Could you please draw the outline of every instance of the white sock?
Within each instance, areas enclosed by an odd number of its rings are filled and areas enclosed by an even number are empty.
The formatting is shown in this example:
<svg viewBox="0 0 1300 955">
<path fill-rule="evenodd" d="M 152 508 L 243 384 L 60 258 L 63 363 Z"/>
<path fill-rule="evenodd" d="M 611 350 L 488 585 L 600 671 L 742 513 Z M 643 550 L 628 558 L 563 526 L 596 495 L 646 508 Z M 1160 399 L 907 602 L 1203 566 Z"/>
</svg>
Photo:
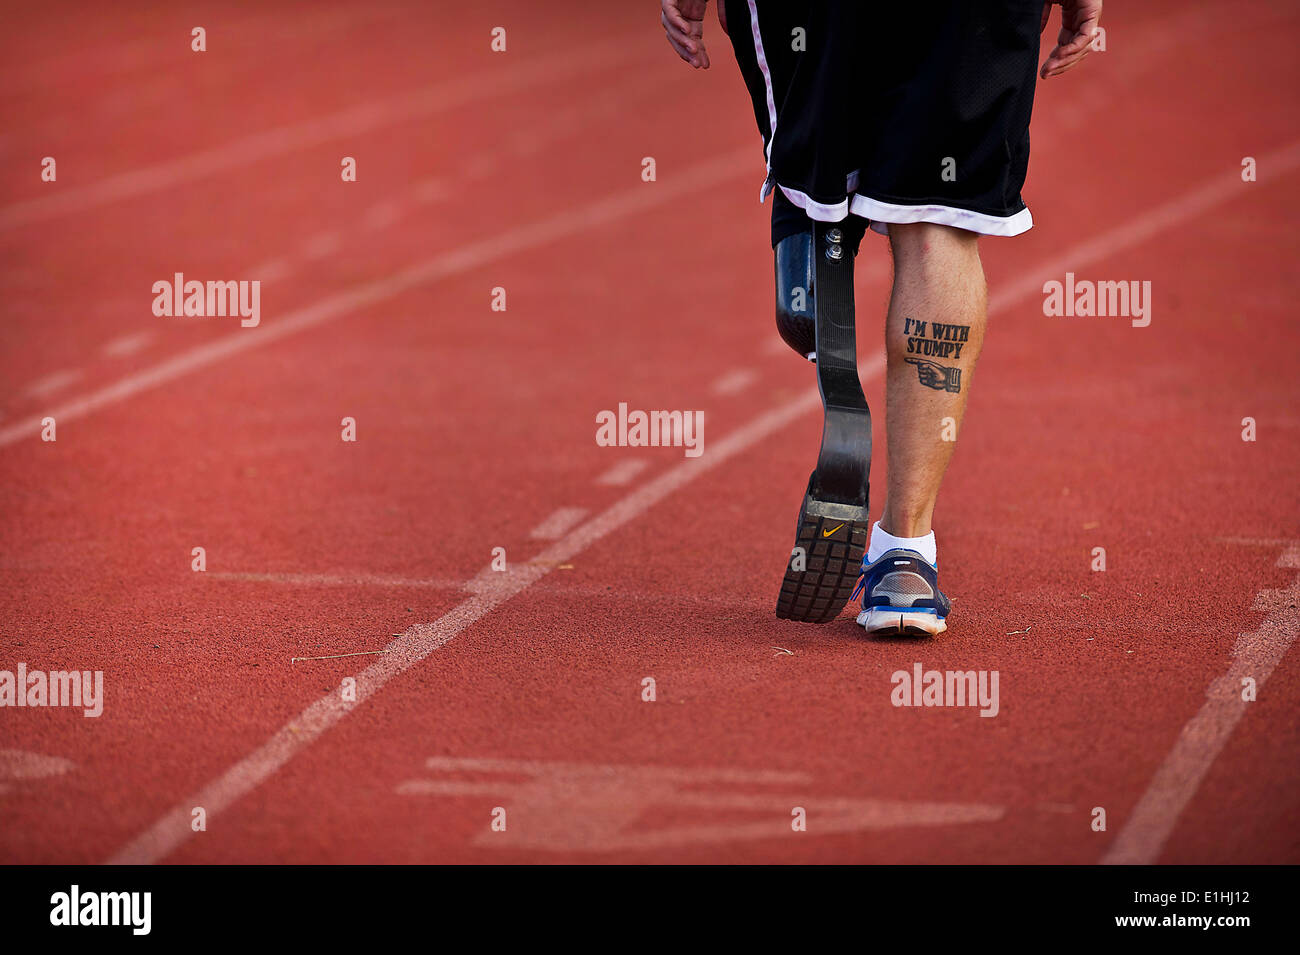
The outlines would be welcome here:
<svg viewBox="0 0 1300 955">
<path fill-rule="evenodd" d="M 867 563 L 872 563 L 888 551 L 894 549 L 905 549 L 917 552 L 933 566 L 937 567 L 937 548 L 935 535 L 933 530 L 925 536 L 913 538 L 895 537 L 882 529 L 879 522 L 875 522 L 872 527 L 871 535 L 867 555 Z"/>
</svg>

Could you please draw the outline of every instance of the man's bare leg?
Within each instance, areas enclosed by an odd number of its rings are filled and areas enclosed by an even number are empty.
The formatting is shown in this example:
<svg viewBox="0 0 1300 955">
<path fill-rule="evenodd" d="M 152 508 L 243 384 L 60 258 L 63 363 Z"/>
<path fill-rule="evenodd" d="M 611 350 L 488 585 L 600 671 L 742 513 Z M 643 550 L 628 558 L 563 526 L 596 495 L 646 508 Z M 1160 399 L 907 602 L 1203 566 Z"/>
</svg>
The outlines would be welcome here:
<svg viewBox="0 0 1300 955">
<path fill-rule="evenodd" d="M 986 320 L 986 289 L 975 233 L 932 224 L 890 225 L 890 237 L 894 260 L 894 282 L 886 324 L 887 371 L 886 418 L 888 457 L 887 497 L 881 520 L 872 527 L 861 582 L 863 607 L 857 621 L 872 635 L 936 635 L 945 631 L 950 602 L 938 587 L 936 542 L 930 525 L 937 496 L 965 409 Z"/>
<path fill-rule="evenodd" d="M 890 224 L 890 239 L 894 261 L 894 280 L 886 326 L 887 367 L 886 418 L 889 484 L 880 528 L 896 538 L 919 538 L 930 534 L 934 507 L 966 406 L 976 362 L 982 346 L 986 321 L 987 291 L 975 233 L 930 223 Z"/>
</svg>

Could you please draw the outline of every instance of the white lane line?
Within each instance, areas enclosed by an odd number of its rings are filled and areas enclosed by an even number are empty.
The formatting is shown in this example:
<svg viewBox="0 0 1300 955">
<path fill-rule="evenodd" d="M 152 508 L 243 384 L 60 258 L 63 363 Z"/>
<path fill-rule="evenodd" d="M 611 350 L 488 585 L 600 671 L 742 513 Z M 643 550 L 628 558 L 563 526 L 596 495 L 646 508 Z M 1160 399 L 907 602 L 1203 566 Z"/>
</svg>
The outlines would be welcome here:
<svg viewBox="0 0 1300 955">
<path fill-rule="evenodd" d="M 635 187 L 586 205 L 572 208 L 543 220 L 511 229 L 497 235 L 456 248 L 409 267 L 389 277 L 364 284 L 276 318 L 264 317 L 257 329 L 237 329 L 219 339 L 193 348 L 46 413 L 61 421 L 77 418 L 232 356 L 278 340 L 386 300 L 412 288 L 461 274 L 518 252 L 538 247 L 655 207 L 679 197 L 739 176 L 744 172 L 743 157 L 753 151 L 739 150 L 690 167 L 670 180 L 662 180 L 653 188 Z M 0 430 L 0 448 L 40 433 L 40 417 L 31 417 Z"/>
<path fill-rule="evenodd" d="M 1300 628 L 1300 575 L 1284 590 L 1266 589 L 1257 594 L 1252 609 L 1268 614 L 1256 630 L 1239 636 L 1231 652 L 1232 660 L 1226 673 L 1208 686 L 1204 706 L 1185 726 L 1115 840 L 1100 861 L 1104 864 L 1155 864 L 1180 817 L 1251 703 L 1242 700 L 1243 679 L 1253 678 L 1258 692 L 1293 643 Z M 1279 567 L 1300 568 L 1300 544 L 1291 544 L 1277 561 Z"/>
<path fill-rule="evenodd" d="M 308 239 L 304 244 L 302 250 L 303 257 L 308 260 L 327 257 L 337 252 L 342 247 L 342 236 L 337 231 L 317 234 Z"/>
<path fill-rule="evenodd" d="M 56 193 L 15 203 L 0 209 L 0 231 L 123 200 L 143 196 L 255 162 L 340 139 L 354 139 L 363 133 L 496 97 L 614 66 L 629 66 L 627 36 L 584 46 L 582 57 L 567 52 L 545 56 L 517 66 L 477 72 L 383 102 L 364 104 L 318 119 L 271 129 L 222 146 L 178 159 L 122 173 L 85 186 L 62 188 Z"/>
<path fill-rule="evenodd" d="M 75 369 L 63 370 L 49 374 L 33 382 L 24 390 L 24 394 L 32 397 L 43 398 L 67 387 L 81 379 L 82 371 Z"/>
<path fill-rule="evenodd" d="M 530 562 L 499 573 L 486 568 L 465 586 L 476 595 L 430 624 L 415 625 L 389 646 L 389 653 L 357 676 L 356 701 L 342 701 L 336 693 L 325 695 L 277 731 L 267 742 L 161 818 L 111 858 L 110 864 L 147 864 L 166 857 L 189 838 L 192 806 L 205 806 L 209 820 L 267 779 L 294 756 L 390 680 L 454 638 L 459 633 L 593 543 L 627 523 L 676 490 L 820 405 L 819 393 L 810 390 L 804 396 L 758 416 L 742 429 L 711 445 L 701 457 L 681 461 L 669 471 L 643 485 L 542 552 Z M 1176 200 L 1068 252 L 1064 259 L 1074 268 L 1108 257 L 1107 236 L 1133 237 L 1145 216 L 1160 216 L 1168 225 L 1177 224 L 1165 212 Z M 1034 270 L 1038 278 L 1017 284 L 1015 293 L 999 296 L 989 304 L 990 315 L 1040 295 L 1041 283 L 1057 273 L 1055 262 L 1048 268 Z M 864 381 L 884 370 L 884 354 L 876 353 L 859 368 Z M 1186 215 L 1196 215 L 1201 209 L 1190 209 Z"/>
<path fill-rule="evenodd" d="M 434 757 L 425 762 L 431 776 L 405 781 L 396 787 L 395 794 L 409 797 L 478 795 L 511 806 L 511 836 L 488 832 L 473 843 L 483 847 L 610 852 L 762 838 L 780 838 L 789 831 L 789 817 L 792 806 L 805 806 L 818 822 L 810 829 L 820 835 L 861 830 L 987 822 L 1003 818 L 1005 807 L 982 804 L 916 802 L 817 795 L 810 791 L 811 775 L 759 770 L 721 770 L 652 766 Z M 637 826 L 654 807 L 703 809 L 683 824 L 645 830 Z M 791 786 L 785 793 L 736 791 L 737 786 Z"/>
<path fill-rule="evenodd" d="M 1246 546 L 1267 547 L 1271 548 L 1291 544 L 1292 540 L 1288 538 L 1260 538 L 1238 537 L 1215 537 L 1213 542 Z"/>
<path fill-rule="evenodd" d="M 293 273 L 293 267 L 284 259 L 276 259 L 264 263 L 248 270 L 248 274 L 252 279 L 267 282 L 273 282 L 284 278 Z"/>
<path fill-rule="evenodd" d="M 155 333 L 146 331 L 120 337 L 103 345 L 101 349 L 102 354 L 109 357 L 126 357 L 143 349 L 156 338 Z"/>
<path fill-rule="evenodd" d="M 252 572 L 209 572 L 205 576 L 214 579 L 283 584 L 293 586 L 372 586 L 377 587 L 410 588 L 461 589 L 464 585 L 464 578 L 428 578 L 418 579 L 369 574 L 327 574 Z"/>
<path fill-rule="evenodd" d="M 737 394 L 750 386 L 759 379 L 758 373 L 752 369 L 745 368 L 731 371 L 714 382 L 711 389 L 714 394 L 727 396 Z"/>
<path fill-rule="evenodd" d="M 7 92 L 15 96 L 56 76 L 64 83 L 89 80 L 98 75 L 113 75 L 112 95 L 78 103 L 71 114 L 48 112 L 51 127 L 58 128 L 78 118 L 75 109 L 92 109 L 100 115 L 112 115 L 114 111 L 141 114 L 142 92 L 151 91 L 161 85 L 174 85 L 170 78 L 179 60 L 191 52 L 184 46 L 180 55 L 160 53 L 158 36 L 134 34 L 134 39 L 118 38 L 98 49 L 94 58 L 80 55 L 80 51 L 46 55 L 25 65 L 22 76 L 6 81 Z M 348 28 L 355 30 L 365 22 L 397 18 L 403 12 L 397 7 L 390 9 L 348 10 L 341 15 L 331 14 L 324 9 L 325 4 L 312 4 L 312 16 L 286 25 L 282 12 L 276 11 L 268 4 L 254 14 L 221 16 L 221 35 L 239 38 L 242 53 L 258 52 L 258 56 L 284 56 L 284 30 L 292 29 L 299 38 L 324 38 L 330 31 Z M 154 69 L 142 70 L 142 64 L 151 64 Z M 89 67 L 83 73 L 78 67 Z"/>
<path fill-rule="evenodd" d="M 403 210 L 399 202 L 388 198 L 372 205 L 365 213 L 362 220 L 362 228 L 369 230 L 380 230 L 393 224 L 401 218 Z"/>
<path fill-rule="evenodd" d="M 645 459 L 627 459 L 617 463 L 597 478 L 596 483 L 607 486 L 621 486 L 627 484 L 648 467 L 650 462 Z"/>
<path fill-rule="evenodd" d="M 562 537 L 588 514 L 588 510 L 580 507 L 561 507 L 555 511 L 530 532 L 530 539 L 555 540 Z"/>
<path fill-rule="evenodd" d="M 0 794 L 19 788 L 13 782 L 46 778 L 65 774 L 74 768 L 75 764 L 64 758 L 47 756 L 36 753 L 12 749 L 0 749 Z"/>
<path fill-rule="evenodd" d="M 464 577 L 406 578 L 364 574 L 329 574 L 254 572 L 218 572 L 208 571 L 205 576 L 214 580 L 260 583 L 289 587 L 366 587 L 452 590 L 465 591 L 468 583 Z M 714 597 L 681 593 L 657 593 L 640 592 L 634 595 L 613 593 L 608 586 L 576 584 L 559 576 L 554 583 L 538 583 L 533 585 L 537 591 L 568 596 L 578 596 L 598 600 L 611 600 L 677 607 L 734 606 L 734 598 L 727 596 Z M 544 560 L 527 561 L 543 566 Z"/>
<path fill-rule="evenodd" d="M 445 180 L 433 178 L 418 182 L 412 189 L 413 198 L 419 202 L 427 202 L 440 201 L 452 193 L 451 187 Z"/>
</svg>

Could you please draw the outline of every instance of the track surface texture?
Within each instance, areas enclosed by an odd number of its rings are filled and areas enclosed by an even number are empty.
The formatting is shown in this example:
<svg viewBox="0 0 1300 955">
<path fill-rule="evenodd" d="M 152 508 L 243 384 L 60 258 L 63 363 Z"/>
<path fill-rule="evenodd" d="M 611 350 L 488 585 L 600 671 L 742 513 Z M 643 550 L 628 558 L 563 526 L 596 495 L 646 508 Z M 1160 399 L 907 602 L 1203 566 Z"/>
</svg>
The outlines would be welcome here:
<svg viewBox="0 0 1300 955">
<path fill-rule="evenodd" d="M 867 640 L 849 610 L 821 627 L 778 620 L 772 611 L 822 426 L 813 370 L 776 338 L 761 147 L 739 75 L 710 12 L 711 71 L 693 73 L 666 46 L 654 3 L 591 3 L 557 17 L 549 3 L 321 3 L 24 6 L 8 18 L 0 53 L 0 670 L 103 671 L 103 715 L 52 707 L 0 708 L 0 862 L 467 862 L 1300 863 L 1300 653 L 1293 648 L 1300 591 L 1298 286 L 1300 6 L 1262 1 L 1118 4 L 1106 12 L 1107 50 L 1038 89 L 1026 199 L 1037 223 L 1024 237 L 983 241 L 992 316 L 971 404 L 936 514 L 943 587 L 955 602 L 949 632 L 936 639 Z M 886 474 L 880 339 L 890 271 L 885 239 L 868 233 L 857 264 L 860 367 L 877 426 L 872 481 L 877 518 Z M 151 286 L 180 272 L 195 280 L 261 280 L 261 320 L 155 317 Z M 626 408 L 703 411 L 703 449 L 599 446 L 595 416 Z M 1044 315 L 1044 282 L 1150 281 L 1151 322 Z M 998 708 L 895 706 L 893 673 L 927 670 L 998 673 Z M 207 51 L 190 50 L 193 26 L 207 29 Z"/>
</svg>

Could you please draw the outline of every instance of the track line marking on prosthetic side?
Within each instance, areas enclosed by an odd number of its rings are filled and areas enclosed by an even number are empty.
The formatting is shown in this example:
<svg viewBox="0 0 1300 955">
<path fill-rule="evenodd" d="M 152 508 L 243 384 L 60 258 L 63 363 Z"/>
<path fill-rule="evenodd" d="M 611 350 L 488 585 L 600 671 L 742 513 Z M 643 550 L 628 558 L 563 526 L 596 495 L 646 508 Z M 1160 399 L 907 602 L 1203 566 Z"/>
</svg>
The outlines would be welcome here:
<svg viewBox="0 0 1300 955">
<path fill-rule="evenodd" d="M 191 807 L 203 805 L 210 820 L 275 773 L 278 769 L 396 675 L 415 665 L 465 629 L 578 553 L 649 509 L 653 504 L 799 417 L 820 407 L 820 397 L 815 389 L 777 408 L 764 413 L 722 440 L 711 444 L 704 456 L 684 461 L 640 487 L 539 554 L 532 563 L 514 564 L 508 572 L 494 572 L 487 567 L 465 586 L 475 595 L 432 623 L 413 626 L 388 648 L 390 652 L 357 677 L 357 701 L 345 702 L 334 692 L 321 698 L 276 732 L 267 742 L 161 818 L 108 860 L 114 864 L 152 863 L 164 858 L 190 838 Z M 1203 211 L 1203 204 L 1176 200 L 1080 246 L 1062 258 L 1073 268 L 1105 258 L 1114 250 L 1106 246 L 1110 235 L 1135 243 L 1134 235 L 1148 236 L 1139 225 L 1149 217 L 1157 217 L 1167 227 Z M 1016 284 L 1012 291 L 990 302 L 990 315 L 1041 295 L 1041 283 L 1059 272 L 1059 259 L 1032 271 L 1038 278 Z M 863 363 L 860 372 L 864 378 L 884 370 L 884 354 L 879 352 Z M 726 160 L 743 169 L 747 149 Z M 1212 184 L 1220 202 L 1229 198 L 1216 177 Z M 1300 143 L 1290 148 L 1300 161 Z M 1170 208 L 1182 209 L 1181 216 L 1170 216 Z M 1183 198 L 1199 196 L 1204 188 Z"/>
<path fill-rule="evenodd" d="M 301 150 L 499 96 L 614 66 L 628 65 L 628 36 L 597 41 L 578 58 L 567 52 L 538 58 L 513 68 L 481 71 L 378 103 L 365 103 L 321 118 L 271 129 L 215 148 L 173 160 L 124 172 L 85 186 L 63 189 L 56 194 L 23 200 L 0 208 L 0 231 L 74 213 L 113 202 L 143 196 L 296 150 Z"/>
<path fill-rule="evenodd" d="M 1005 807 L 985 804 L 918 802 L 814 794 L 810 774 L 775 771 L 676 767 L 660 765 L 592 764 L 522 760 L 434 757 L 425 762 L 426 776 L 401 782 L 393 792 L 403 798 L 436 800 L 448 796 L 477 796 L 510 805 L 513 835 L 486 831 L 471 842 L 481 848 L 605 853 L 638 849 L 661 849 L 713 842 L 779 838 L 789 831 L 789 808 L 802 805 L 818 820 L 811 830 L 821 836 L 857 831 L 985 823 L 1003 818 Z M 657 808 L 669 810 L 676 823 L 647 830 L 639 824 Z M 744 791 L 754 785 L 765 787 L 763 792 Z"/>
<path fill-rule="evenodd" d="M 714 382 L 711 389 L 714 394 L 727 396 L 737 394 L 747 388 L 758 380 L 758 373 L 752 369 L 744 368 L 734 370 L 726 374 Z"/>
<path fill-rule="evenodd" d="M 294 272 L 294 268 L 284 257 L 265 262 L 250 269 L 248 273 L 260 281 L 269 282 L 275 282 L 287 277 Z"/>
<path fill-rule="evenodd" d="M 632 188 L 586 205 L 571 208 L 543 220 L 506 230 L 498 234 L 445 252 L 382 279 L 365 283 L 274 319 L 266 319 L 254 330 L 236 330 L 217 340 L 201 345 L 123 378 L 115 383 L 45 413 L 64 423 L 242 352 L 270 343 L 394 297 L 407 290 L 459 275 L 512 254 L 547 244 L 664 204 L 671 200 L 741 175 L 746 150 L 738 150 L 692 166 L 653 189 Z M 41 433 L 41 417 L 30 417 L 0 430 L 0 448 Z"/>
<path fill-rule="evenodd" d="M 140 332 L 116 338 L 100 347 L 103 355 L 110 357 L 126 357 L 141 350 L 156 338 L 154 332 Z"/>
<path fill-rule="evenodd" d="M 1243 546 L 1264 547 L 1270 548 L 1288 545 L 1294 543 L 1290 538 L 1260 538 L 1238 537 L 1217 537 L 1213 539 L 1215 543 L 1223 543 Z"/>
<path fill-rule="evenodd" d="M 161 63 L 157 36 L 133 33 L 133 39 L 117 40 L 91 57 L 77 57 L 82 63 L 92 65 L 88 75 L 113 77 L 110 93 L 92 104 L 99 116 L 139 111 L 141 94 L 150 90 L 159 82 L 170 83 L 176 57 L 167 58 L 168 68 L 157 68 Z M 240 37 L 240 48 L 261 58 L 286 55 L 278 31 L 282 15 L 270 4 L 246 4 L 227 8 L 241 12 L 221 15 L 221 28 L 223 36 Z M 400 5 L 370 5 L 363 10 L 361 4 L 345 4 L 343 12 L 330 12 L 325 3 L 313 3 L 311 16 L 294 24 L 295 33 L 315 44 L 333 31 L 357 29 L 362 23 L 396 19 L 402 13 Z M 65 57 L 61 55 L 46 55 L 27 64 L 21 78 L 26 87 L 38 86 L 50 76 L 57 76 L 66 84 Z M 50 114 L 58 127 L 75 120 L 79 114 Z M 24 93 L 28 88 L 20 87 L 11 92 Z M 149 82 L 144 85 L 137 81 L 142 77 Z"/>
<path fill-rule="evenodd" d="M 464 577 L 404 578 L 365 574 L 288 573 L 262 572 L 209 572 L 205 575 L 208 580 L 258 583 L 286 587 L 391 588 L 430 589 L 465 591 L 468 583 Z M 680 608 L 701 607 L 734 607 L 734 598 L 680 593 L 653 593 L 641 592 L 634 597 L 637 602 Z M 624 602 L 628 600 L 627 595 L 614 593 L 605 585 L 583 585 L 558 576 L 553 584 L 549 580 L 532 585 L 536 590 L 551 594 Z"/>
<path fill-rule="evenodd" d="M 619 486 L 628 484 L 639 474 L 649 466 L 649 461 L 644 459 L 627 459 L 616 464 L 597 478 L 596 483 L 608 486 Z"/>
<path fill-rule="evenodd" d="M 381 200 L 368 208 L 362 218 L 362 228 L 369 230 L 381 230 L 397 222 L 403 216 L 404 211 L 400 203 L 392 199 Z"/>
<path fill-rule="evenodd" d="M 529 536 L 533 539 L 554 540 L 561 538 L 588 514 L 588 509 L 579 507 L 561 507 L 555 511 L 531 531 Z"/>
<path fill-rule="evenodd" d="M 333 255 L 342 247 L 343 241 L 342 235 L 337 231 L 326 231 L 315 235 L 311 237 L 302 244 L 301 257 L 308 261 Z"/>
<path fill-rule="evenodd" d="M 27 396 L 42 398 L 68 387 L 82 378 L 82 373 L 78 368 L 51 373 L 31 383 L 24 391 Z"/>
<path fill-rule="evenodd" d="M 369 574 L 330 574 L 251 572 L 218 572 L 208 571 L 205 576 L 210 579 L 282 584 L 290 586 L 317 586 L 458 589 L 464 586 L 464 578 L 407 578 Z"/>
<path fill-rule="evenodd" d="M 478 177 L 474 174 L 463 174 L 448 180 L 424 180 L 409 188 L 408 195 L 399 199 L 396 195 L 378 201 L 364 213 L 360 227 L 364 231 L 379 231 L 397 223 L 413 208 L 421 202 L 440 201 L 457 194 Z M 346 231 L 319 233 L 304 241 L 297 256 L 290 256 L 265 262 L 248 272 L 263 282 L 276 282 L 296 272 L 299 266 L 340 252 L 348 235 Z M 547 141 L 555 141 L 586 127 L 608 110 L 601 101 L 569 107 L 564 114 L 569 120 L 561 123 L 553 114 L 550 122 L 533 127 L 526 137 L 529 149 L 534 150 Z M 488 151 L 493 164 L 524 154 L 517 146 Z M 647 84 L 643 78 L 604 90 L 606 96 L 635 91 Z M 656 89 L 662 85 L 655 81 Z"/>
<path fill-rule="evenodd" d="M 75 764 L 68 759 L 13 749 L 0 749 L 0 795 L 33 781 L 62 775 L 75 768 Z"/>
<path fill-rule="evenodd" d="M 1293 643 L 1300 628 L 1300 575 L 1286 589 L 1264 589 L 1256 595 L 1252 609 L 1268 614 L 1253 632 L 1240 634 L 1231 652 L 1232 661 L 1226 673 L 1208 685 L 1205 702 L 1196 715 L 1183 727 L 1174 746 L 1166 756 L 1120 832 L 1100 861 L 1104 864 L 1155 864 L 1182 814 L 1245 713 L 1252 704 L 1242 700 L 1243 678 L 1253 678 L 1259 691 Z M 1277 567 L 1300 568 L 1300 544 L 1291 544 L 1277 560 Z"/>
<path fill-rule="evenodd" d="M 413 199 L 417 202 L 434 202 L 443 200 L 452 193 L 452 189 L 444 179 L 432 178 L 417 182 L 412 191 Z"/>
<path fill-rule="evenodd" d="M 478 165 L 483 169 L 495 168 L 503 162 L 511 162 L 523 155 L 531 155 L 545 144 L 576 135 L 610 110 L 602 98 L 594 102 L 574 104 L 558 114 L 549 114 L 546 121 L 516 132 L 527 148 L 514 141 L 508 146 L 488 150 L 481 154 L 486 161 Z M 487 176 L 477 168 L 448 179 L 427 179 L 412 185 L 403 196 L 394 195 L 378 201 L 363 214 L 359 228 L 363 231 L 379 231 L 396 224 L 420 203 L 438 201 L 459 195 L 473 180 Z M 318 234 L 303 242 L 298 256 L 275 260 L 249 271 L 264 282 L 278 281 L 295 272 L 298 266 L 339 252 L 350 234 L 345 230 Z M 616 97 L 639 92 L 643 86 L 662 92 L 662 83 L 652 77 L 650 81 L 638 75 L 632 82 L 603 88 L 602 97 Z"/>
</svg>

